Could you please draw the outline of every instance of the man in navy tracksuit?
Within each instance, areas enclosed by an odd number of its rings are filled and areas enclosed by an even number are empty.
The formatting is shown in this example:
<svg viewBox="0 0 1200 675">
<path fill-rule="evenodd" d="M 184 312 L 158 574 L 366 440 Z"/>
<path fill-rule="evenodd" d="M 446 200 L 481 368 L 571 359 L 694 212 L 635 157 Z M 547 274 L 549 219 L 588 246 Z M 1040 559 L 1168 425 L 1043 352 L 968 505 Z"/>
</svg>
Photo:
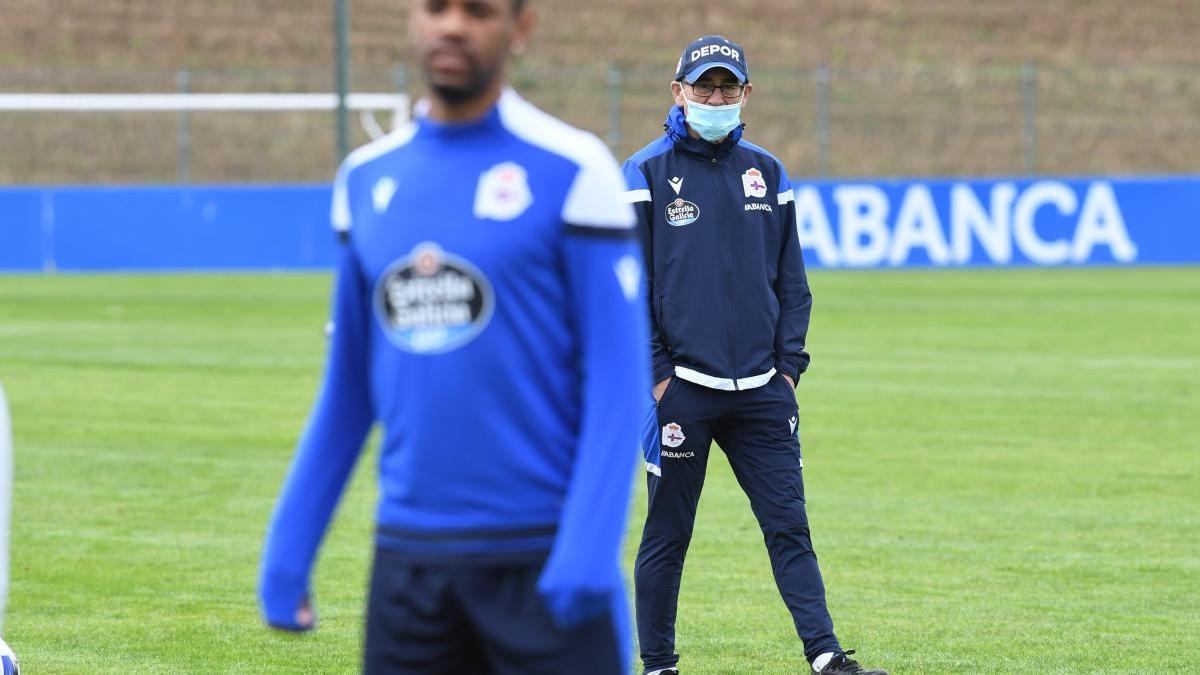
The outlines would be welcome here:
<svg viewBox="0 0 1200 675">
<path fill-rule="evenodd" d="M 647 455 L 649 505 L 635 570 L 637 627 L 646 674 L 678 674 L 674 630 L 680 580 L 713 439 L 724 450 L 762 528 L 776 581 L 814 671 L 821 673 L 884 673 L 864 670 L 839 646 L 826 605 L 820 571 L 811 543 L 805 507 L 795 384 L 810 362 L 804 346 L 812 303 L 797 235 L 793 193 L 787 173 L 775 156 L 743 139 L 740 112 L 752 92 L 744 49 L 720 36 L 704 36 L 685 48 L 671 86 L 676 105 L 668 114 L 663 135 L 626 161 L 627 198 L 636 208 L 648 271 L 653 375 L 659 429 L 657 457 L 651 441 Z"/>
<path fill-rule="evenodd" d="M 375 551 L 367 613 L 364 667 L 366 673 L 445 675 L 619 674 L 628 671 L 630 631 L 619 557 L 649 370 L 641 261 L 632 208 L 620 198 L 625 188 L 617 162 L 599 140 L 536 109 L 505 85 L 504 63 L 527 39 L 533 19 L 523 0 L 440 0 L 413 3 L 409 24 L 430 90 L 412 123 L 351 154 L 339 170 L 333 189 L 332 223 L 344 240 L 333 299 L 333 326 L 324 381 L 276 508 L 264 546 L 258 591 L 265 620 L 278 629 L 304 631 L 315 626 L 310 577 L 317 549 L 372 424 L 382 423 Z"/>
</svg>

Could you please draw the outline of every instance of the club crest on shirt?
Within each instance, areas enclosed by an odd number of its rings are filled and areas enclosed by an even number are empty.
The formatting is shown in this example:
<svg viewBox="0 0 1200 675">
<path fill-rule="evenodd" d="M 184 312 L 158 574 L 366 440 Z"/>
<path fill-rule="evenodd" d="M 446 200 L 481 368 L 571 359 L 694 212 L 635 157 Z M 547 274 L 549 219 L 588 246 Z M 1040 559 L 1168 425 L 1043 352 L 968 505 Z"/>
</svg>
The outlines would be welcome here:
<svg viewBox="0 0 1200 675">
<path fill-rule="evenodd" d="M 762 198 L 766 196 L 767 187 L 761 171 L 752 167 L 745 172 L 742 176 L 745 196 L 748 198 Z"/>
<path fill-rule="evenodd" d="M 533 197 L 529 187 L 526 170 L 517 163 L 509 161 L 497 164 L 480 175 L 474 202 L 474 214 L 476 218 L 503 221 L 511 220 L 522 214 L 533 203 Z"/>
<path fill-rule="evenodd" d="M 665 219 L 668 224 L 676 227 L 688 225 L 698 220 L 700 213 L 699 207 L 695 204 L 680 197 L 667 204 L 665 212 Z"/>
<path fill-rule="evenodd" d="M 445 252 L 436 243 L 424 242 L 415 247 L 409 255 L 392 263 L 381 276 L 376 286 L 374 307 L 377 318 L 389 340 L 401 350 L 418 354 L 442 353 L 456 349 L 473 340 L 487 325 L 494 310 L 494 295 L 491 284 L 481 271 L 465 259 Z"/>
<path fill-rule="evenodd" d="M 678 423 L 672 422 L 662 426 L 661 445 L 665 447 L 679 447 L 686 439 L 681 427 Z"/>
</svg>

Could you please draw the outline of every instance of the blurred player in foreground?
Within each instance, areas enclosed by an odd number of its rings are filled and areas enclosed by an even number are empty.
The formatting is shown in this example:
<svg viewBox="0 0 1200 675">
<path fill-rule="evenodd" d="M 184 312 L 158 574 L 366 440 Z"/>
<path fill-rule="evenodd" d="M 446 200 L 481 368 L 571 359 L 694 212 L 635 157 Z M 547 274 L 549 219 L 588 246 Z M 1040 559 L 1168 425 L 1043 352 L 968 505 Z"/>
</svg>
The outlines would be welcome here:
<svg viewBox="0 0 1200 675">
<path fill-rule="evenodd" d="M 619 673 L 628 671 L 628 615 L 619 568 L 619 554 L 649 372 L 640 253 L 619 167 L 601 141 L 534 108 L 506 85 L 506 59 L 525 47 L 535 21 L 524 0 L 414 0 L 409 29 L 430 90 L 412 124 L 351 154 L 336 175 L 332 219 L 345 241 L 337 273 L 331 341 L 323 384 L 269 527 L 261 568 L 260 597 L 266 621 L 275 628 L 302 631 L 315 626 L 310 577 L 315 553 L 373 421 L 383 424 L 374 562 L 369 591 L 364 667 L 366 673 Z"/>
<path fill-rule="evenodd" d="M 812 301 L 798 239 L 793 191 L 785 168 L 772 154 L 742 138 L 741 112 L 753 90 L 744 49 L 722 36 L 699 37 L 684 49 L 670 87 L 676 105 L 667 113 L 665 134 L 631 157 L 625 165 L 629 201 L 637 207 L 648 269 L 655 399 L 661 432 L 658 453 L 647 453 L 648 511 L 636 565 L 637 620 L 641 654 L 647 674 L 678 675 L 674 624 L 681 577 L 713 440 L 723 449 L 761 527 L 778 588 L 789 611 L 813 671 L 823 674 L 856 673 L 886 675 L 884 671 L 866 671 L 839 646 L 826 604 L 822 578 L 811 541 L 805 503 L 795 386 L 810 361 L 805 346 Z"/>
</svg>

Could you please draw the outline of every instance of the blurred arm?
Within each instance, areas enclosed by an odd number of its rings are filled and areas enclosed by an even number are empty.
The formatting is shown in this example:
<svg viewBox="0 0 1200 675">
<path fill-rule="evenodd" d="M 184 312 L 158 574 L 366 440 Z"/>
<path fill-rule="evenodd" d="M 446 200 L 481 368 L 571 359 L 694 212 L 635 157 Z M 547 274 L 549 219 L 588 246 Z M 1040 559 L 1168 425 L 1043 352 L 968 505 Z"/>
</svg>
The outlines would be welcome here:
<svg viewBox="0 0 1200 675">
<path fill-rule="evenodd" d="M 582 169 L 563 212 L 567 228 L 563 244 L 570 310 L 580 347 L 582 415 L 573 468 L 553 549 L 539 581 L 539 590 L 555 620 L 567 627 L 606 610 L 622 590 L 619 560 L 639 436 L 648 388 L 647 334 L 643 285 L 644 268 L 635 238 L 634 219 L 629 206 L 621 200 L 624 184 L 614 161 L 597 141 L 598 152 L 606 161 Z"/>
<path fill-rule="evenodd" d="M 336 277 L 333 318 L 334 325 L 323 382 L 306 429 L 299 444 L 269 526 L 262 555 L 258 592 L 265 621 L 273 627 L 288 630 L 308 630 L 315 623 L 309 606 L 311 571 L 316 553 L 373 420 L 368 392 L 365 296 L 361 274 L 351 246 L 346 245 Z"/>
</svg>

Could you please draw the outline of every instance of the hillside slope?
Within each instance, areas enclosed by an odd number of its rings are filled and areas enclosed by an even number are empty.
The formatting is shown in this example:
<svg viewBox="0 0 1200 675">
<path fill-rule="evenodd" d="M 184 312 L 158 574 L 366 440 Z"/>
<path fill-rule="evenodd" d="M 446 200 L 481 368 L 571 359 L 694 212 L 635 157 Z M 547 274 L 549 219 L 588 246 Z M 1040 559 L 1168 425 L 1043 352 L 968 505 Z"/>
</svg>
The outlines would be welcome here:
<svg viewBox="0 0 1200 675">
<path fill-rule="evenodd" d="M 519 62 L 514 78 L 534 102 L 608 138 L 618 153 L 629 153 L 656 133 L 667 104 L 666 84 L 680 47 L 699 33 L 722 32 L 745 44 L 760 91 L 746 115 L 750 137 L 776 151 L 798 175 L 993 174 L 1023 172 L 1200 172 L 1200 39 L 1200 1 L 1166 0 L 1130 3 L 1113 0 L 1011 0 L 1001 3 L 972 0 L 704 0 L 617 0 L 601 3 L 531 0 L 541 16 L 534 46 Z M 200 3 L 177 0 L 9 0 L 0 31 L 0 91 L 175 91 L 178 69 L 190 70 L 193 91 L 318 91 L 331 89 L 331 1 L 269 0 Z M 0 156 L 0 182 L 175 181 L 185 159 L 193 181 L 324 180 L 331 170 L 332 128 L 327 114 L 191 116 L 185 128 L 176 114 L 99 115 L 0 113 L 0 135 L 11 141 Z M 391 0 L 351 0 L 354 84 L 357 90 L 393 90 L 395 67 L 410 60 L 405 45 L 408 3 Z M 611 117 L 611 67 L 622 68 L 619 124 Z M 818 89 L 817 67 L 831 67 L 828 87 Z M 182 159 L 176 150 L 184 130 L 192 153 Z"/>
</svg>

